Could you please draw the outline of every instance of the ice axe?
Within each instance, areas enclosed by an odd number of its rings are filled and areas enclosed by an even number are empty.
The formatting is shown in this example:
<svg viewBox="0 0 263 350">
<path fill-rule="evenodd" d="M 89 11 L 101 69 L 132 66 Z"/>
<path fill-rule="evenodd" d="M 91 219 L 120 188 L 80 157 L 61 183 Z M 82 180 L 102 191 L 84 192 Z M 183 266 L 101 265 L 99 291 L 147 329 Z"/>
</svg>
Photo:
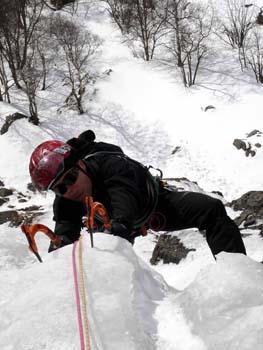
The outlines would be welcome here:
<svg viewBox="0 0 263 350">
<path fill-rule="evenodd" d="M 36 224 L 30 225 L 22 224 L 21 227 L 22 232 L 24 233 L 28 241 L 30 251 L 37 257 L 38 261 L 42 263 L 43 262 L 41 257 L 38 252 L 38 249 L 36 244 L 35 237 L 36 233 L 40 231 L 41 232 L 48 236 L 54 244 L 58 247 L 60 247 L 62 243 L 61 239 L 52 232 L 54 231 L 51 230 L 46 226 L 42 224 Z"/>
<path fill-rule="evenodd" d="M 86 205 L 87 211 L 86 222 L 86 226 L 90 235 L 91 242 L 91 246 L 92 248 L 94 246 L 93 241 L 94 219 L 96 213 L 102 218 L 104 225 L 104 226 L 107 230 L 111 230 L 111 225 L 107 212 L 106 208 L 101 203 L 93 201 L 93 197 L 89 196 L 90 197 L 86 197 Z"/>
</svg>

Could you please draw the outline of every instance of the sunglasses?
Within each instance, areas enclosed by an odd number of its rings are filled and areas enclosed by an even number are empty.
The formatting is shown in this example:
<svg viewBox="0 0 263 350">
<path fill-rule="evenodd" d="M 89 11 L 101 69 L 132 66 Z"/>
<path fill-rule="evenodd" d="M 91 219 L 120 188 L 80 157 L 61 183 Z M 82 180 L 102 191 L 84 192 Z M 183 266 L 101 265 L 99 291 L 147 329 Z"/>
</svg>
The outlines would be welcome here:
<svg viewBox="0 0 263 350">
<path fill-rule="evenodd" d="M 57 185 L 51 188 L 51 189 L 55 194 L 59 196 L 63 196 L 68 190 L 68 187 L 74 185 L 77 180 L 79 174 L 79 170 L 81 170 L 77 167 L 74 167 L 67 173 L 63 179 L 63 181 Z"/>
</svg>

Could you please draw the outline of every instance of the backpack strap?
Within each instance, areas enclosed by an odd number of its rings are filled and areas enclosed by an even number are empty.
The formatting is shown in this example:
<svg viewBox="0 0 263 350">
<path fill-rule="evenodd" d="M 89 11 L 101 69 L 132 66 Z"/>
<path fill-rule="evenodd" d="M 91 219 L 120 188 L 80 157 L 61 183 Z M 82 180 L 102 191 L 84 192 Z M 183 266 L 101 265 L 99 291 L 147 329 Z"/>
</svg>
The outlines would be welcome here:
<svg viewBox="0 0 263 350">
<path fill-rule="evenodd" d="M 133 228 L 136 229 L 140 228 L 146 224 L 152 215 L 157 205 L 158 198 L 159 192 L 159 185 L 161 177 L 159 176 L 153 176 L 148 169 L 153 167 L 147 167 L 135 160 L 120 152 L 102 151 L 98 151 L 88 155 L 82 159 L 84 161 L 88 161 L 97 156 L 104 155 L 113 155 L 118 156 L 131 162 L 132 162 L 141 167 L 145 170 L 146 181 L 146 185 L 148 197 L 148 201 L 146 207 L 146 209 L 142 216 L 136 221 L 134 223 Z M 88 162 L 92 166 L 89 170 L 97 172 L 99 168 L 96 162 Z M 160 175 L 162 176 L 162 171 Z"/>
</svg>

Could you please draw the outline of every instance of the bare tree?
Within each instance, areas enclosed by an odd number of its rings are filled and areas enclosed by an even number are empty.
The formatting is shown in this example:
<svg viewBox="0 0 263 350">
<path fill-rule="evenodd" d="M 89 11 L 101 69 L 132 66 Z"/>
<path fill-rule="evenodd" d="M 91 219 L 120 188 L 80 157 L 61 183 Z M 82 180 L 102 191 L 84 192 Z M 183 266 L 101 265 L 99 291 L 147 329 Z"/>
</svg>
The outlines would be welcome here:
<svg viewBox="0 0 263 350">
<path fill-rule="evenodd" d="M 52 26 L 52 31 L 55 35 L 62 50 L 67 67 L 65 73 L 65 81 L 68 86 L 70 86 L 71 91 L 66 101 L 68 104 L 71 100 L 76 105 L 80 114 L 84 113 L 82 101 L 86 89 L 86 85 L 92 82 L 93 76 L 89 68 L 91 60 L 97 52 L 100 45 L 100 42 L 97 37 L 91 34 L 86 31 L 84 32 L 71 21 L 61 18 L 63 17 L 58 16 Z"/>
<path fill-rule="evenodd" d="M 165 34 L 165 29 L 164 24 L 165 20 L 164 16 L 160 16 L 160 11 L 164 4 L 160 5 L 158 0 L 102 0 L 108 3 L 109 7 L 109 11 L 112 17 L 128 40 L 139 45 L 143 53 L 143 58 L 147 61 L 152 59 L 156 48 L 161 39 Z"/>
<path fill-rule="evenodd" d="M 43 78 L 38 76 L 38 71 L 27 63 L 26 64 L 23 68 L 20 73 L 21 79 L 24 83 L 24 87 L 22 87 L 22 89 L 25 93 L 28 99 L 29 103 L 29 110 L 30 116 L 29 121 L 37 126 L 39 123 L 38 110 L 37 106 L 36 95 L 37 90 L 39 86 L 40 80 Z"/>
<path fill-rule="evenodd" d="M 196 83 L 197 74 L 201 63 L 207 56 L 209 50 L 207 41 L 211 33 L 213 20 L 211 9 L 208 7 L 204 7 L 199 4 L 191 3 L 186 0 L 168 0 L 166 9 L 167 13 L 167 17 L 166 21 L 169 28 L 169 39 L 165 46 L 176 60 L 176 64 L 180 69 L 184 85 L 188 87 Z"/>
<path fill-rule="evenodd" d="M 134 1 L 132 0 L 102 0 L 102 1 L 107 3 L 109 7 L 108 8 L 109 13 L 120 29 L 122 33 L 123 34 L 128 33 L 130 30 L 133 19 L 134 5 Z"/>
<path fill-rule="evenodd" d="M 8 63 L 12 76 L 17 87 L 21 88 L 18 77 L 18 71 L 21 71 L 26 64 L 28 49 L 35 27 L 40 19 L 44 5 L 43 0 L 1 0 L 0 7 L 0 49 L 4 58 Z"/>
<path fill-rule="evenodd" d="M 263 84 L 263 34 L 261 29 L 255 28 L 251 34 L 250 32 L 249 41 L 249 46 L 246 50 L 246 58 L 249 66 L 252 70 L 254 73 L 257 82 Z"/>
<path fill-rule="evenodd" d="M 254 20 L 254 6 L 251 4 L 247 4 L 247 0 L 227 0 L 227 14 L 225 22 L 222 23 L 223 27 L 223 34 L 225 35 L 226 39 L 230 45 L 234 48 L 240 48 L 244 47 L 246 38 L 255 21 Z"/>
<path fill-rule="evenodd" d="M 9 90 L 11 87 L 10 80 L 9 82 L 6 70 L 6 66 L 4 61 L 3 56 L 0 51 L 0 101 L 5 101 L 9 103 L 11 103 L 10 95 L 9 94 Z"/>
<path fill-rule="evenodd" d="M 22 89 L 25 93 L 28 99 L 29 105 L 29 111 L 30 115 L 29 122 L 34 123 L 32 124 L 39 125 L 39 120 L 37 104 L 37 92 L 40 88 L 41 82 L 43 79 L 43 67 L 39 64 L 40 60 L 37 50 L 35 46 L 31 46 L 30 50 L 28 50 L 28 56 L 25 64 L 19 72 L 19 77 L 21 81 Z"/>
<path fill-rule="evenodd" d="M 133 40 L 138 40 L 143 47 L 144 57 L 145 60 L 148 61 L 152 59 L 156 48 L 159 43 L 161 38 L 166 34 L 166 29 L 164 25 L 165 21 L 165 17 L 159 15 L 161 10 L 158 6 L 157 1 L 149 0 L 134 0 L 135 5 L 134 22 L 131 29 L 131 33 L 133 37 Z"/>
<path fill-rule="evenodd" d="M 255 6 L 250 3 L 248 5 L 246 0 L 227 0 L 226 5 L 225 14 L 220 16 L 219 22 L 221 29 L 216 34 L 225 42 L 233 48 L 238 50 L 239 57 L 241 69 L 245 68 L 247 65 L 245 52 L 246 46 L 246 40 L 249 33 L 255 24 Z"/>
<path fill-rule="evenodd" d="M 42 83 L 41 90 L 45 90 L 54 83 L 50 78 L 51 76 L 50 72 L 54 69 L 54 65 L 57 60 L 57 43 L 55 39 L 51 38 L 49 29 L 52 22 L 52 16 L 48 17 L 42 16 L 41 20 L 39 21 L 34 33 L 31 45 L 33 46 L 39 59 L 39 64 L 43 73 L 42 77 L 43 77 Z"/>
</svg>

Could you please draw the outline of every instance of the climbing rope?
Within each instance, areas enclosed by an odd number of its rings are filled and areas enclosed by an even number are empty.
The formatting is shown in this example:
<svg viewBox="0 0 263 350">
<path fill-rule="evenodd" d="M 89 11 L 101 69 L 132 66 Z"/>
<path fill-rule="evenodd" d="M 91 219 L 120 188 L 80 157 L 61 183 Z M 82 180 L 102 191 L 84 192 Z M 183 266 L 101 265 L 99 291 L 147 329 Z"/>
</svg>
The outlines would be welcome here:
<svg viewBox="0 0 263 350">
<path fill-rule="evenodd" d="M 77 310 L 77 315 L 79 328 L 80 342 L 81 350 L 90 350 L 91 348 L 90 343 L 90 339 L 88 323 L 86 298 L 84 278 L 83 260 L 82 249 L 82 235 L 79 240 L 80 241 L 75 241 L 73 245 L 72 256 L 74 283 L 76 300 Z M 76 263 L 76 249 L 79 242 L 79 257 L 78 261 L 79 273 L 79 284 L 78 281 L 78 273 Z"/>
<path fill-rule="evenodd" d="M 87 313 L 87 308 L 85 287 L 83 263 L 82 244 L 82 235 L 79 240 L 74 242 L 72 252 L 72 261 L 74 282 L 76 302 L 80 341 L 81 350 L 90 350 L 91 346 Z M 42 262 L 41 256 L 39 255 L 37 245 L 35 241 L 35 236 L 38 231 L 42 232 L 50 238 L 56 248 L 60 248 L 62 246 L 62 242 L 60 238 L 46 226 L 41 224 L 36 224 L 29 226 L 25 224 L 21 224 L 21 229 L 28 241 L 30 250 L 34 253 L 38 260 Z M 110 230 L 111 224 L 105 208 L 100 202 L 93 202 L 92 197 L 86 197 L 87 213 L 86 225 L 91 234 L 92 242 L 92 248 L 93 246 L 93 237 L 92 235 L 94 227 L 94 221 L 95 213 L 97 213 L 103 221 L 105 229 Z M 78 268 L 77 270 L 76 255 L 77 245 L 79 245 L 78 256 Z"/>
<path fill-rule="evenodd" d="M 90 348 L 90 339 L 88 323 L 87 312 L 86 294 L 85 291 L 84 273 L 83 264 L 83 259 L 82 250 L 83 252 L 82 245 L 82 237 L 81 235 L 79 242 L 79 272 L 80 274 L 79 278 L 80 286 L 80 294 L 82 302 L 83 320 L 84 326 L 84 330 L 86 349 L 89 350 Z"/>
<path fill-rule="evenodd" d="M 78 281 L 78 276 L 76 264 L 76 253 L 77 241 L 75 241 L 73 246 L 72 255 L 73 275 L 74 279 L 74 283 L 76 300 L 77 311 L 77 315 L 79 330 L 80 340 L 80 344 L 81 350 L 85 350 L 85 346 L 82 321 L 81 309 L 79 292 Z"/>
</svg>

